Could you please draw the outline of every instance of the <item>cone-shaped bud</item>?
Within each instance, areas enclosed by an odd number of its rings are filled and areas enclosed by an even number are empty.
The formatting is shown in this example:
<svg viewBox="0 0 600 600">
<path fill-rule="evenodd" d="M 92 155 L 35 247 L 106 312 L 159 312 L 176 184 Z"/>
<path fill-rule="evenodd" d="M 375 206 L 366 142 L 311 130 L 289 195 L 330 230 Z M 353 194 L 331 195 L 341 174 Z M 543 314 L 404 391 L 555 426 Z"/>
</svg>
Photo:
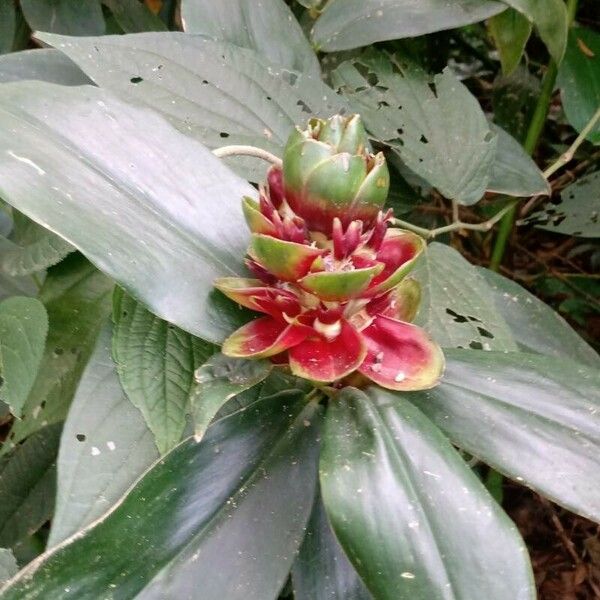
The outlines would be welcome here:
<svg viewBox="0 0 600 600">
<path fill-rule="evenodd" d="M 330 234 L 334 218 L 339 218 L 345 229 L 353 220 L 362 220 L 366 229 L 374 222 L 386 199 L 389 187 L 389 173 L 383 153 L 373 155 L 359 114 L 348 117 L 337 115 L 328 120 L 310 119 L 306 130 L 296 128 L 288 140 L 283 159 L 283 185 L 286 200 L 295 213 L 305 220 L 309 230 Z"/>
</svg>

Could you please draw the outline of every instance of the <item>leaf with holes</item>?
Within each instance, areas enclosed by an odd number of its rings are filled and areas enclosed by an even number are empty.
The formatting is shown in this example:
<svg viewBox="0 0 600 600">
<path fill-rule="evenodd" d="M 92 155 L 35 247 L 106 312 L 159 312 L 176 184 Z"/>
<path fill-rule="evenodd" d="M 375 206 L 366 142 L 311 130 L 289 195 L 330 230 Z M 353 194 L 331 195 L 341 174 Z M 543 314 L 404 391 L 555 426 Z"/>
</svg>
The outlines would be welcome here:
<svg viewBox="0 0 600 600">
<path fill-rule="evenodd" d="M 192 416 L 194 423 L 195 436 L 198 441 L 202 438 L 208 426 L 212 420 L 226 402 L 264 380 L 269 374 L 273 367 L 272 363 L 266 360 L 256 360 L 234 359 L 219 353 L 213 356 L 195 371 L 194 375 L 195 385 L 191 388 L 190 399 Z"/>
<path fill-rule="evenodd" d="M 57 483 L 56 508 L 48 541 L 48 548 L 54 546 L 89 524 L 109 510 L 142 473 L 159 457 L 153 435 L 140 412 L 132 403 L 122 389 L 111 353 L 112 327 L 107 323 L 100 335 L 95 349 L 83 375 L 67 417 L 61 438 L 57 467 Z"/>
<path fill-rule="evenodd" d="M 598 367 L 590 368 L 566 359 L 522 353 L 483 352 L 468 350 L 446 350 L 447 366 L 444 381 L 434 390 L 406 395 L 460 447 L 509 477 L 521 482 L 570 510 L 596 521 L 600 520 L 600 381 Z"/>
<path fill-rule="evenodd" d="M 332 75 L 335 85 L 348 99 L 353 109 L 361 114 L 369 131 L 392 148 L 412 171 L 434 186 L 445 196 L 464 204 L 473 204 L 480 200 L 487 188 L 494 159 L 497 141 L 477 101 L 460 81 L 447 69 L 432 78 L 415 65 L 392 63 L 382 55 L 373 56 L 343 63 Z"/>
<path fill-rule="evenodd" d="M 180 441 L 186 424 L 186 415 L 189 411 L 188 399 L 194 382 L 194 371 L 216 351 L 216 346 L 195 337 L 157 317 L 121 290 L 117 289 L 114 296 L 113 310 L 114 328 L 113 353 L 122 386 L 131 401 L 141 412 L 154 435 L 157 447 L 161 454 L 166 453 Z"/>
<path fill-rule="evenodd" d="M 0 389 L 0 399 L 7 403 L 15 416 L 21 416 L 23 406 L 32 387 L 43 355 L 48 327 L 48 317 L 43 304 L 38 299 L 23 297 L 11 297 L 0 302 L 0 375 L 2 382 Z"/>
<path fill-rule="evenodd" d="M 415 322 L 429 332 L 442 347 L 458 347 L 488 350 L 505 350 L 512 351 L 517 349 L 510 330 L 495 306 L 493 296 L 487 284 L 476 268 L 451 247 L 435 242 L 430 244 L 412 274 L 421 283 L 422 293 L 422 301 Z"/>
<path fill-rule="evenodd" d="M 328 117 L 345 108 L 345 102 L 319 79 L 270 63 L 255 51 L 204 37 L 172 32 L 89 38 L 74 38 L 38 33 L 38 38 L 64 52 L 100 86 L 111 90 L 134 104 L 149 106 L 162 114 L 181 132 L 197 139 L 210 148 L 233 144 L 250 144 L 280 155 L 294 125 L 303 123 L 311 116 Z M 234 158 L 227 161 L 241 175 L 253 181 L 263 181 L 265 164 L 253 158 Z"/>
</svg>

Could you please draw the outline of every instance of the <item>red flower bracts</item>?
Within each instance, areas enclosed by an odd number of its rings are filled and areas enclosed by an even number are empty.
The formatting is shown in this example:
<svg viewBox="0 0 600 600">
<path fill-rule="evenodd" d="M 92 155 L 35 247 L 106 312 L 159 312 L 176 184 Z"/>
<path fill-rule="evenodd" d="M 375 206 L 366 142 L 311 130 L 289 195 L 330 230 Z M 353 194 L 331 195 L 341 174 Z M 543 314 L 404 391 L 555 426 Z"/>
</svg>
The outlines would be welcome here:
<svg viewBox="0 0 600 600">
<path fill-rule="evenodd" d="M 318 382 L 333 383 L 356 371 L 385 388 L 396 390 L 416 390 L 430 388 L 439 381 L 444 367 L 444 358 L 440 348 L 423 330 L 409 322 L 416 314 L 420 299 L 420 288 L 415 280 L 405 278 L 424 248 L 424 241 L 414 233 L 387 227 L 392 213 L 380 211 L 389 187 L 389 178 L 383 155 L 372 156 L 360 118 L 356 115 L 350 118 L 334 117 L 328 121 L 311 120 L 307 131 L 295 130 L 284 153 L 283 170 L 273 167 L 269 170 L 266 187 L 261 188 L 259 203 L 244 197 L 243 210 L 252 234 L 246 263 L 256 278 L 221 278 L 214 285 L 232 300 L 264 315 L 235 331 L 223 344 L 223 353 L 232 357 L 257 358 L 270 357 L 279 364 L 288 364 L 293 374 Z"/>
</svg>

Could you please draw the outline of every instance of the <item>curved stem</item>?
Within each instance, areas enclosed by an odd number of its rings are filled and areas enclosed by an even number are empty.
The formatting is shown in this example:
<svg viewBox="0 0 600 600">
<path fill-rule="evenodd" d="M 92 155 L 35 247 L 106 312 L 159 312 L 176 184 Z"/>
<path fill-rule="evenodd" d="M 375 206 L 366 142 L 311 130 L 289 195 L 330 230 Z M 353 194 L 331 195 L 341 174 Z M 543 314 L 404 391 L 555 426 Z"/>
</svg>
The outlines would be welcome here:
<svg viewBox="0 0 600 600">
<path fill-rule="evenodd" d="M 228 146 L 221 147 L 212 151 L 214 155 L 220 158 L 231 156 L 250 156 L 262 159 L 276 166 L 281 167 L 282 165 L 282 160 L 273 154 L 263 149 L 248 145 L 230 145 Z"/>
</svg>

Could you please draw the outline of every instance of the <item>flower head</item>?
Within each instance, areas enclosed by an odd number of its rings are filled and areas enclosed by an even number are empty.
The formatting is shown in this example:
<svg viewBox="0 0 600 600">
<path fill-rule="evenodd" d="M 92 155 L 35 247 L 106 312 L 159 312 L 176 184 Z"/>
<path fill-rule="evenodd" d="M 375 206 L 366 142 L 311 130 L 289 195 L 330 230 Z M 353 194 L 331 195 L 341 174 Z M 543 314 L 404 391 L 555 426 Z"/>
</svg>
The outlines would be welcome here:
<svg viewBox="0 0 600 600">
<path fill-rule="evenodd" d="M 232 300 L 263 315 L 234 332 L 223 344 L 223 353 L 235 357 L 271 358 L 278 363 L 287 363 L 294 375 L 329 384 L 357 372 L 386 388 L 397 390 L 427 389 L 437 383 L 443 370 L 444 359 L 440 348 L 422 329 L 410 323 L 418 310 L 421 289 L 415 280 L 406 277 L 424 248 L 424 241 L 414 233 L 389 227 L 391 212 L 381 212 L 380 187 L 367 192 L 371 185 L 369 170 L 359 186 L 344 183 L 342 172 L 352 180 L 353 174 L 342 169 L 330 179 L 333 192 L 327 185 L 327 176 L 315 187 L 316 161 L 299 159 L 295 146 L 314 140 L 329 148 L 325 163 L 341 153 L 357 157 L 367 166 L 366 137 L 358 116 L 309 122 L 310 135 L 297 131 L 292 134 L 283 160 L 283 170 L 273 167 L 267 173 L 267 184 L 261 188 L 259 202 L 244 197 L 242 207 L 252 234 L 246 263 L 255 278 L 220 278 L 214 285 Z M 290 192 L 290 171 L 296 180 L 305 182 L 302 193 Z M 385 177 L 387 193 L 387 169 L 382 154 L 378 161 L 376 176 Z M 306 153 L 312 157 L 313 149 L 309 144 Z M 314 201 L 317 187 L 319 202 Z"/>
</svg>

